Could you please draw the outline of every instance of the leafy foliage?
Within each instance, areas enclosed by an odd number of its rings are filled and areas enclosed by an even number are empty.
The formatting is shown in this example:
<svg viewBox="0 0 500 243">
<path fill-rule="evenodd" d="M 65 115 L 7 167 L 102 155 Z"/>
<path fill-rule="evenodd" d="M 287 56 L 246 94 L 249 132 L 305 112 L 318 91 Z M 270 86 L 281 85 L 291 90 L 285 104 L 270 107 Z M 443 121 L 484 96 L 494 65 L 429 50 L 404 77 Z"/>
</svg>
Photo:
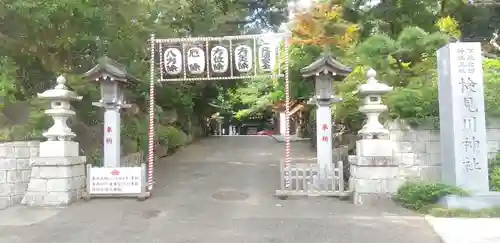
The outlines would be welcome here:
<svg viewBox="0 0 500 243">
<path fill-rule="evenodd" d="M 182 146 L 186 143 L 185 138 L 178 129 L 172 126 L 164 126 L 162 125 L 158 127 L 158 137 L 159 143 L 162 145 L 168 145 L 169 150 L 170 149 L 177 149 Z"/>
<path fill-rule="evenodd" d="M 436 204 L 443 197 L 447 195 L 469 196 L 469 193 L 459 188 L 438 183 L 408 182 L 401 186 L 393 197 L 393 200 L 400 204 L 404 207 L 421 213 L 428 214 L 437 217 L 457 217 L 474 218 L 483 217 L 487 218 L 492 217 L 500 217 L 500 208 L 496 207 L 478 210 L 473 210 L 450 208 L 444 208 Z"/>
<path fill-rule="evenodd" d="M 127 91 L 127 98 L 138 106 L 139 114 L 125 117 L 123 133 L 130 138 L 137 138 L 137 146 L 143 149 L 146 132 L 144 122 L 137 121 L 147 111 L 148 87 L 148 52 L 146 42 L 150 33 L 157 33 L 159 37 L 218 35 L 230 35 L 275 30 L 285 19 L 286 0 L 257 1 L 210 0 L 202 1 L 183 0 L 179 1 L 165 0 L 151 1 L 129 0 L 124 1 L 6 0 L 0 7 L 0 69 L 0 88 L 1 104 L 24 102 L 30 106 L 29 121 L 0 130 L 2 139 L 29 139 L 37 136 L 48 127 L 46 116 L 41 112 L 46 105 L 35 98 L 36 93 L 53 86 L 56 75 L 66 74 L 70 87 L 85 99 L 72 105 L 77 111 L 77 120 L 88 126 L 101 126 L 102 113 L 90 103 L 99 99 L 99 90 L 79 76 L 92 67 L 98 57 L 105 54 L 125 65 L 132 74 L 144 82 Z M 357 0 L 351 1 L 329 0 L 318 2 L 311 10 L 296 14 L 294 22 L 290 25 L 293 35 L 290 50 L 290 77 L 292 98 L 309 98 L 313 91 L 312 81 L 303 79 L 299 70 L 311 63 L 322 51 L 328 51 L 355 70 L 342 82 L 335 85 L 336 92 L 345 101 L 335 107 L 335 120 L 346 124 L 353 133 L 361 126 L 363 117 L 358 110 L 358 98 L 352 93 L 364 79 L 368 66 L 377 69 L 379 80 L 395 87 L 394 91 L 385 97 L 392 118 L 403 118 L 417 121 L 437 117 L 438 112 L 437 99 L 436 50 L 452 38 L 488 37 L 495 28 L 492 21 L 500 18 L 499 6 L 484 8 L 467 5 L 464 0 L 382 1 Z M 173 128 L 190 136 L 199 120 L 221 110 L 232 112 L 240 118 L 262 110 L 275 101 L 283 98 L 283 80 L 269 79 L 243 83 L 234 81 L 170 84 L 157 87 L 157 121 L 161 122 L 167 111 L 175 110 L 177 116 L 174 122 L 162 125 L 166 127 L 164 133 L 177 139 Z M 499 61 L 490 59 L 484 61 L 485 72 L 485 97 L 488 115 L 500 115 L 498 93 L 500 88 Z"/>
<path fill-rule="evenodd" d="M 490 177 L 491 181 L 490 183 L 492 188 L 491 189 L 491 190 L 496 191 L 500 191 L 500 168 L 496 167 L 497 168 L 493 168 L 491 171 Z"/>
<path fill-rule="evenodd" d="M 129 72 L 143 81 L 137 86 L 127 90 L 126 98 L 138 107 L 138 115 L 124 115 L 122 134 L 128 143 L 144 150 L 147 137 L 147 120 L 144 120 L 144 114 L 147 110 L 147 96 L 149 75 L 147 41 L 150 33 L 158 33 L 161 38 L 188 36 L 232 35 L 252 32 L 261 27 L 272 29 L 277 27 L 284 19 L 283 4 L 281 0 L 261 1 L 244 1 L 222 0 L 192 1 L 188 0 L 176 1 L 169 0 L 151 1 L 129 0 L 119 2 L 115 1 L 87 1 L 21 0 L 17 1 L 7 0 L 0 7 L 0 67 L 3 71 L 0 75 L 0 88 L 1 104 L 23 102 L 30 107 L 29 118 L 22 122 L 13 122 L 9 113 L 3 108 L 3 112 L 8 121 L 2 123 L 7 127 L 0 130 L 0 137 L 5 140 L 37 138 L 49 125 L 50 120 L 42 113 L 48 104 L 38 101 L 35 96 L 53 86 L 57 75 L 66 74 L 70 88 L 85 98 L 81 101 L 73 104 L 78 116 L 73 123 L 84 127 L 78 137 L 89 136 L 91 128 L 102 126 L 102 111 L 90 104 L 100 99 L 100 92 L 96 86 L 81 78 L 82 74 L 94 65 L 96 59 L 105 54 L 126 66 Z M 235 84 L 220 82 L 219 86 L 212 83 L 185 83 L 178 85 L 166 85 L 157 87 L 157 122 L 161 121 L 165 111 L 176 110 L 177 117 L 172 123 L 161 126 L 160 137 L 162 141 L 169 140 L 169 145 L 177 147 L 185 143 L 185 133 L 194 133 L 201 117 L 209 115 L 214 110 L 209 104 L 220 97 L 219 93 Z M 88 155 L 94 154 L 98 157 L 99 151 L 88 151 L 84 148 Z M 100 140 L 100 135 L 96 134 L 90 141 Z"/>
<path fill-rule="evenodd" d="M 327 1 L 327 2 L 315 4 L 310 11 L 307 11 L 296 14 L 294 17 L 295 24 L 293 25 L 292 32 L 294 36 L 291 43 L 302 44 L 319 46 L 326 48 L 344 49 L 350 47 L 357 39 L 357 25 L 350 23 L 343 18 L 343 8 L 341 4 L 342 1 Z"/>
<path fill-rule="evenodd" d="M 460 39 L 462 32 L 461 34 L 459 23 L 453 18 L 449 16 L 445 16 L 447 17 L 440 18 L 436 24 L 440 32 L 444 33 L 448 35 L 457 39 Z"/>
<path fill-rule="evenodd" d="M 345 124 L 354 133 L 360 128 L 364 118 L 359 112 L 359 98 L 353 94 L 359 84 L 366 81 L 364 75 L 370 66 L 378 72 L 378 80 L 394 87 L 394 91 L 384 97 L 385 101 L 389 108 L 389 117 L 393 119 L 404 119 L 415 125 L 425 122 L 438 123 L 437 77 L 435 52 L 453 38 L 458 39 L 477 35 L 478 31 L 472 30 L 471 25 L 484 25 L 479 28 L 482 36 L 490 35 L 493 29 L 482 27 L 492 25 L 481 16 L 473 17 L 469 12 L 481 13 L 493 17 L 497 15 L 491 10 L 467 5 L 465 1 L 460 0 L 434 1 L 385 1 L 375 4 L 365 0 L 349 1 L 340 1 L 334 0 L 317 3 L 311 10 L 296 14 L 292 27 L 293 36 L 290 51 L 290 77 L 292 98 L 309 98 L 312 94 L 312 81 L 301 78 L 300 69 L 313 62 L 322 51 L 326 50 L 332 53 L 345 64 L 355 67 L 353 72 L 341 83 L 335 86 L 335 91 L 344 101 L 336 105 L 334 114 L 336 122 Z M 498 92 L 498 68 L 494 66 L 497 60 L 485 60 L 485 90 L 486 108 L 489 116 L 500 115 L 498 111 L 499 103 Z M 251 84 L 252 88 L 247 87 L 235 93 L 251 101 L 248 106 L 260 110 L 272 101 L 262 94 L 278 94 L 282 89 L 281 85 L 267 86 L 262 84 L 260 89 Z M 240 116 L 248 113 L 239 112 Z"/>
<path fill-rule="evenodd" d="M 498 154 L 497 153 L 496 157 L 489 161 L 488 169 L 488 173 L 489 185 L 491 191 L 500 191 L 500 155 Z"/>
<path fill-rule="evenodd" d="M 462 196 L 468 195 L 468 193 L 463 190 L 459 188 L 439 183 L 408 182 L 399 187 L 397 192 L 394 196 L 393 199 L 404 207 L 413 210 L 418 211 L 427 209 L 437 203 L 439 199 L 445 196 L 450 194 Z"/>
</svg>

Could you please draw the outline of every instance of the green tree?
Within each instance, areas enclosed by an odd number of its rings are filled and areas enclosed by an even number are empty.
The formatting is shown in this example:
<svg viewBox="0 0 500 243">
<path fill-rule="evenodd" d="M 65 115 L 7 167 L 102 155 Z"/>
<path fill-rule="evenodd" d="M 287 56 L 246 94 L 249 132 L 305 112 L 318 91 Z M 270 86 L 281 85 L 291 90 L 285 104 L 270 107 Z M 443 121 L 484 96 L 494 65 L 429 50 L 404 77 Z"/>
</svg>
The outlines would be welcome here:
<svg viewBox="0 0 500 243">
<path fill-rule="evenodd" d="M 44 91 L 54 85 L 55 78 L 60 74 L 65 74 L 69 80 L 70 87 L 84 97 L 84 101 L 74 103 L 79 122 L 86 126 L 101 126 L 101 111 L 90 104 L 99 99 L 99 89 L 91 83 L 81 79 L 81 75 L 95 64 L 96 59 L 105 54 L 126 66 L 131 73 L 143 82 L 127 92 L 127 98 L 138 106 L 139 113 L 125 116 L 123 120 L 127 136 L 145 138 L 144 133 L 146 124 L 137 122 L 147 111 L 149 64 L 147 39 L 151 33 L 156 33 L 158 37 L 163 38 L 186 36 L 234 35 L 248 32 L 259 26 L 276 27 L 284 17 L 281 1 L 190 0 L 176 1 L 169 0 L 149 1 L 130 0 L 120 1 L 102 1 L 88 0 L 84 1 L 52 0 L 5 0 L 0 7 L 0 39 L 3 43 L 0 47 L 0 66 L 2 70 L 0 77 L 3 99 L 14 102 L 25 101 L 33 105 L 34 112 L 30 114 L 30 123 L 18 129 L 26 137 L 35 131 L 39 132 L 48 126 L 41 121 L 46 120 L 42 112 L 46 104 L 40 103 L 35 97 L 36 93 Z M 173 125 L 187 133 L 192 133 L 197 119 L 205 114 L 210 102 L 218 98 L 220 91 L 212 81 L 202 83 L 187 83 L 158 86 L 157 109 L 160 119 L 167 110 L 175 110 L 178 114 L 178 121 Z M 227 82 L 218 86 L 231 87 L 235 85 Z M 170 126 L 165 134 L 174 134 Z M 144 140 L 137 143 L 144 144 Z"/>
</svg>

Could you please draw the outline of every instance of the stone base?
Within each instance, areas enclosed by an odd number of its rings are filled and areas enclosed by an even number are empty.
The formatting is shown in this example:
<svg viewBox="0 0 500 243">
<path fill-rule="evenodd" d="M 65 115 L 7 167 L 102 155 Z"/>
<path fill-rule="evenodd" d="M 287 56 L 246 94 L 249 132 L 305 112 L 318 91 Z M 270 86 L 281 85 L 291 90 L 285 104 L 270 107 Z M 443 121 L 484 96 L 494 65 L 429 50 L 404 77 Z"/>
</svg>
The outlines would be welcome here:
<svg viewBox="0 0 500 243">
<path fill-rule="evenodd" d="M 82 198 L 84 193 L 83 189 L 77 190 L 62 192 L 28 192 L 21 203 L 21 204 L 29 206 L 38 207 L 61 207 L 68 206 L 73 203 Z"/>
<path fill-rule="evenodd" d="M 353 204 L 375 204 L 386 203 L 402 183 L 402 181 L 399 177 L 400 173 L 398 165 L 398 161 L 394 160 L 392 150 L 392 143 L 390 140 L 378 139 L 362 139 L 357 142 L 357 152 L 356 156 L 350 156 L 349 159 L 351 166 L 351 184 L 353 192 Z"/>
<path fill-rule="evenodd" d="M 79 143 L 74 141 L 46 141 L 40 143 L 40 149 L 39 156 L 42 157 L 71 157 L 78 156 L 79 154 Z"/>
<path fill-rule="evenodd" d="M 368 157 L 391 156 L 393 155 L 393 145 L 392 141 L 388 140 L 380 139 L 362 139 L 358 141 L 357 142 L 356 147 L 357 149 L 356 154 L 357 156 Z"/>
<path fill-rule="evenodd" d="M 454 195 L 448 195 L 440 199 L 441 200 L 437 203 L 441 206 L 452 209 L 464 209 L 474 211 L 496 207 L 500 207 L 500 192 L 491 192 L 489 193 L 485 193 L 473 195 L 465 197 Z"/>
<path fill-rule="evenodd" d="M 24 190 L 21 195 L 17 195 L 3 196 L 0 197 L 0 210 L 5 209 L 13 205 L 21 203 L 21 202 L 23 198 Z"/>
<path fill-rule="evenodd" d="M 4 196 L 0 197 L 0 210 L 6 209 L 7 208 L 13 205 L 18 204 L 20 203 L 23 197 L 21 196 Z"/>
<path fill-rule="evenodd" d="M 352 202 L 356 205 L 372 205 L 391 204 L 392 202 L 392 194 L 386 193 L 364 193 L 354 192 L 352 196 Z"/>
<path fill-rule="evenodd" d="M 85 165 L 86 157 L 82 156 L 68 157 L 44 158 L 40 157 L 32 159 L 32 168 L 31 177 L 26 194 L 22 201 L 22 204 L 32 206 L 65 206 L 70 204 L 81 198 L 85 188 Z"/>
</svg>

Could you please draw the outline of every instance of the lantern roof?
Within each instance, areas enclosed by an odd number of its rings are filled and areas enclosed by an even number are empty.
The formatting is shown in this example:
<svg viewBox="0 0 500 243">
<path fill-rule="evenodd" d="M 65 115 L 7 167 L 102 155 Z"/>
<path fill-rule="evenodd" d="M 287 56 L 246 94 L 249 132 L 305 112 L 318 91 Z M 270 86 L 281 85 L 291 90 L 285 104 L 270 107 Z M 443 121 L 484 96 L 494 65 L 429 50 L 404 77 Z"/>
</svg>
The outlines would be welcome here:
<svg viewBox="0 0 500 243">
<path fill-rule="evenodd" d="M 377 73 L 374 69 L 370 68 L 367 72 L 367 83 L 360 85 L 357 91 L 356 91 L 352 93 L 357 94 L 362 97 L 365 97 L 369 95 L 383 95 L 393 90 L 393 87 L 391 87 L 384 83 L 379 83 L 377 79 L 376 78 Z"/>
<path fill-rule="evenodd" d="M 106 56 L 102 56 L 104 57 L 99 58 L 96 65 L 88 71 L 83 75 L 86 79 L 98 81 L 102 81 L 103 78 L 109 80 L 131 85 L 132 84 L 136 84 L 140 81 L 134 77 L 127 72 L 125 66 L 113 60 Z"/>
<path fill-rule="evenodd" d="M 66 82 L 67 82 L 65 77 L 61 75 L 57 79 L 57 85 L 53 88 L 37 94 L 38 98 L 48 100 L 68 100 L 66 101 L 75 100 L 81 100 L 82 98 L 83 97 L 77 95 L 74 91 L 68 89 L 67 85 L 66 87 Z"/>
<path fill-rule="evenodd" d="M 315 76 L 321 73 L 331 73 L 335 80 L 341 80 L 345 78 L 348 74 L 352 72 L 352 69 L 336 60 L 330 53 L 322 53 L 321 56 L 309 65 L 305 67 L 300 70 L 303 76 L 304 77 L 308 77 Z"/>
</svg>

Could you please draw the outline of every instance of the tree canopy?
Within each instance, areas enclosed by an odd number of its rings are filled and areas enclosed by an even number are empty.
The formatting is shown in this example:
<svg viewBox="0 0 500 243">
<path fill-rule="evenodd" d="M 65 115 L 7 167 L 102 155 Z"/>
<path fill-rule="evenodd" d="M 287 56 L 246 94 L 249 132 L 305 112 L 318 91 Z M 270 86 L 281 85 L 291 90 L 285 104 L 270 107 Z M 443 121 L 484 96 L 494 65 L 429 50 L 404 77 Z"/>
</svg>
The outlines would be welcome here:
<svg viewBox="0 0 500 243">
<path fill-rule="evenodd" d="M 93 66 L 98 58 L 104 54 L 125 65 L 132 74 L 142 80 L 139 85 L 127 91 L 127 97 L 138 107 L 139 113 L 125 114 L 123 133 L 139 147 L 144 146 L 146 129 L 144 115 L 147 111 L 148 89 L 148 36 L 153 33 L 162 38 L 196 36 L 216 36 L 277 31 L 279 25 L 287 20 L 286 11 L 287 2 L 283 0 L 169 0 L 143 1 L 137 0 L 105 1 L 87 0 L 78 1 L 60 0 L 4 0 L 0 8 L 0 90 L 4 103 L 2 120 L 6 128 L 1 131 L 3 139 L 26 139 L 38 136 L 42 130 L 47 128 L 49 122 L 42 112 L 45 106 L 35 98 L 36 92 L 41 92 L 52 86 L 57 75 L 65 74 L 69 80 L 71 88 L 84 97 L 83 101 L 74 104 L 78 118 L 74 124 L 83 126 L 82 135 L 93 127 L 99 127 L 102 121 L 101 112 L 90 103 L 99 99 L 99 89 L 82 79 L 81 75 Z M 358 100 L 352 93 L 360 82 L 364 82 L 367 67 L 376 68 L 379 79 L 395 87 L 395 91 L 385 97 L 392 117 L 417 120 L 437 116 L 437 101 L 435 51 L 447 42 L 459 40 L 488 42 L 498 25 L 500 6 L 471 5 L 462 0 L 418 1 L 390 0 L 325 0 L 316 2 L 310 10 L 296 14 L 290 28 L 293 34 L 290 49 L 290 68 L 291 94 L 293 99 L 308 98 L 312 93 L 312 83 L 302 78 L 298 70 L 314 60 L 323 51 L 330 51 L 342 62 L 355 69 L 344 82 L 335 84 L 336 93 L 345 100 L 335 107 L 335 119 L 355 130 L 359 128 L 362 117 L 357 110 Z M 158 134 L 161 142 L 168 143 L 171 148 L 178 147 L 198 134 L 203 118 L 221 109 L 232 112 L 239 118 L 261 111 L 274 102 L 283 99 L 283 79 L 250 81 L 223 80 L 225 81 L 172 84 L 157 86 Z M 485 62 L 486 98 L 489 115 L 497 115 L 500 101 L 495 93 L 499 88 L 498 69 L 500 65 L 494 56 Z M 29 104 L 29 116 L 25 117 L 20 110 L 8 105 L 20 102 Z"/>
</svg>

